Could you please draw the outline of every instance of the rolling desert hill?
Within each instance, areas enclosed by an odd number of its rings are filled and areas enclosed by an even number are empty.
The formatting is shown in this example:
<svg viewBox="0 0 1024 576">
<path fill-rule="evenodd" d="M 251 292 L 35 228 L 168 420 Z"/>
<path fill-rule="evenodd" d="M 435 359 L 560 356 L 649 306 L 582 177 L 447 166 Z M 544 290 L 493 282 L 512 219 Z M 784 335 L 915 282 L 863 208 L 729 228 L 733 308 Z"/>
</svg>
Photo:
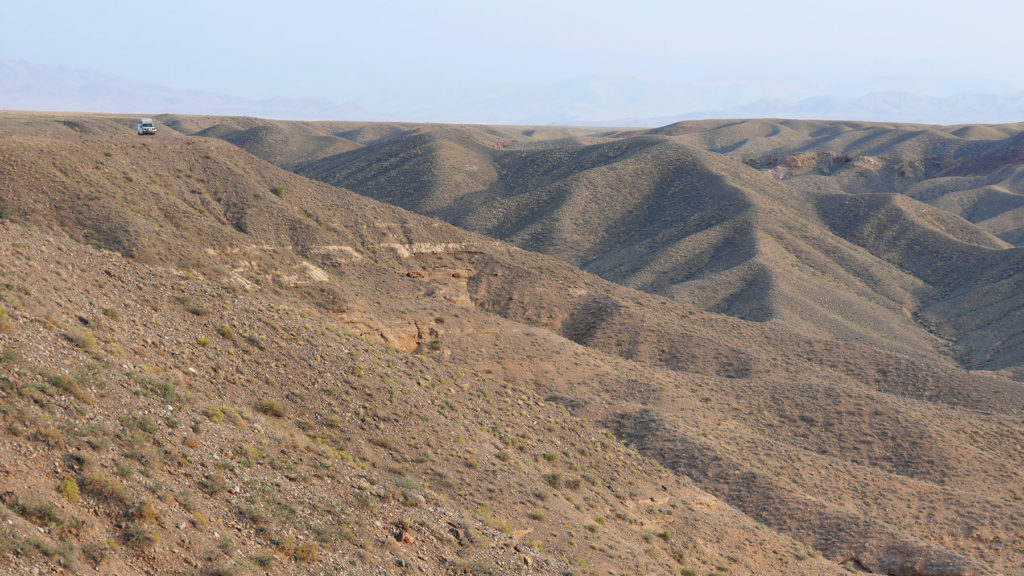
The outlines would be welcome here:
<svg viewBox="0 0 1024 576">
<path fill-rule="evenodd" d="M 241 118 L 163 117 L 157 137 L 136 137 L 128 117 L 7 113 L 0 115 L 0 307 L 0 487 L 0 560 L 20 570 L 61 565 L 82 573 L 386 573 L 435 573 L 1024 574 L 1024 466 L 1024 396 L 1010 339 L 998 360 L 1002 370 L 967 370 L 949 333 L 973 335 L 976 348 L 1013 329 L 1013 316 L 991 310 L 992 289 L 1010 293 L 1017 279 L 1009 244 L 963 219 L 904 195 L 866 196 L 804 189 L 676 137 L 568 129 L 276 122 Z M 558 248 L 547 257 L 302 176 L 304 171 L 341 165 L 344 158 L 359 158 L 358 175 L 425 211 L 467 208 L 462 217 L 507 228 L 509 239 Z M 949 265 L 914 268 L 937 242 Z M 611 240 L 616 226 L 638 261 Z"/>
<path fill-rule="evenodd" d="M 352 571 L 397 572 L 414 565 L 433 573 L 598 570 L 665 572 L 686 565 L 729 566 L 727 555 L 757 568 L 818 574 L 838 572 L 799 543 L 769 531 L 692 485 L 685 503 L 675 489 L 684 480 L 628 451 L 592 423 L 574 419 L 530 389 L 450 361 L 444 322 L 491 334 L 522 332 L 489 315 L 463 310 L 458 286 L 428 286 L 416 274 L 435 273 L 436 257 L 458 258 L 457 242 L 471 240 L 453 229 L 281 171 L 217 140 L 168 137 L 139 142 L 130 137 L 81 137 L 82 130 L 41 137 L 23 126 L 5 138 L 4 159 L 4 514 L 14 527 L 3 533 L 4 558 L 26 568 L 37 555 L 87 573 L 166 573 Z M 621 518 L 609 513 L 592 486 L 621 492 Z M 765 540 L 790 550 L 783 565 L 758 547 Z M 534 433 L 498 416 L 516 410 Z M 668 519 L 679 506 L 709 520 L 681 514 L 678 529 Z M 69 477 L 83 496 L 55 488 Z M 349 218 L 350 230 L 333 229 L 335 218 Z M 433 234 L 456 243 L 430 244 Z M 45 454 L 46 468 L 30 464 Z M 621 458 L 634 460 L 635 476 Z M 533 482 L 525 471 L 538 466 Z"/>
<path fill-rule="evenodd" d="M 983 310 L 998 306 L 1012 311 L 1024 305 L 1013 291 L 1022 253 L 1012 248 L 1024 205 L 1018 183 L 1020 126 L 950 127 L 844 122 L 750 120 L 685 122 L 648 131 L 546 130 L 434 125 L 379 127 L 380 139 L 363 139 L 358 148 L 309 161 L 278 163 L 301 174 L 552 256 L 625 286 L 686 301 L 703 309 L 761 322 L 771 322 L 821 338 L 835 338 L 917 354 L 947 348 L 970 368 L 1012 369 L 1024 361 L 1014 320 L 993 324 Z M 864 202 L 873 222 L 862 235 L 847 226 L 851 202 Z M 327 123 L 273 123 L 277 130 L 297 132 L 314 129 L 341 132 Z M 885 203 L 885 218 L 870 211 Z M 877 194 L 899 194 L 886 204 Z M 848 195 L 869 195 L 877 200 L 849 199 Z M 884 225 L 891 235 L 873 236 Z M 233 122 L 214 123 L 222 131 Z"/>
<path fill-rule="evenodd" d="M 828 256 L 808 256 L 833 241 L 829 236 L 794 238 L 791 230 L 811 230 L 813 225 L 793 222 L 814 211 L 795 203 L 779 185 L 706 152 L 657 137 L 628 138 L 588 146 L 572 145 L 538 151 L 502 153 L 488 171 L 492 149 L 427 133 L 417 140 L 404 139 L 362 149 L 342 157 L 356 164 L 349 170 L 338 170 L 335 159 L 320 160 L 299 171 L 311 177 L 350 188 L 380 199 L 560 258 L 593 273 L 634 288 L 693 301 L 705 309 L 759 321 L 779 318 L 817 334 L 843 333 L 856 340 L 870 341 L 879 326 L 899 326 L 911 292 L 916 288 L 909 278 L 883 287 L 870 263 L 837 277 L 833 287 L 821 281 Z M 872 328 L 864 329 L 826 309 L 824 301 L 844 301 L 844 305 L 861 310 L 844 316 L 871 318 Z M 891 339 L 912 346 L 902 350 L 931 347 L 931 343 L 911 329 Z M 814 280 L 778 270 L 800 268 Z M 851 298 L 847 287 L 857 285 L 861 298 Z M 841 271 L 839 266 L 830 266 L 829 276 Z M 838 251 L 849 249 L 841 245 L 826 248 Z"/>
<path fill-rule="evenodd" d="M 1019 204 L 1016 200 L 1023 192 L 1015 177 L 1021 162 L 1022 124 L 982 126 L 936 126 L 834 122 L 752 120 L 729 122 L 686 122 L 661 128 L 654 131 L 739 159 L 797 187 L 823 188 L 850 193 L 900 193 L 936 206 L 960 216 L 1011 243 L 1020 244 Z"/>
</svg>

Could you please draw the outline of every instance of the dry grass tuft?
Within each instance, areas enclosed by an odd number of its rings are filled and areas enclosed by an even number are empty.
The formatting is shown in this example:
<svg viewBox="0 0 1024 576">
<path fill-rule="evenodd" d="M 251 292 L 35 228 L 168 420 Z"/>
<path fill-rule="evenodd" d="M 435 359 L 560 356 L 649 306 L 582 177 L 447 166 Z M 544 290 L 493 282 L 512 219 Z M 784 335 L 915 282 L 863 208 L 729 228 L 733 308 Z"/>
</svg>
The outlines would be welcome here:
<svg viewBox="0 0 1024 576">
<path fill-rule="evenodd" d="M 89 330 L 82 328 L 72 328 L 64 335 L 68 340 L 81 349 L 91 354 L 98 352 L 99 346 L 95 336 Z"/>
</svg>

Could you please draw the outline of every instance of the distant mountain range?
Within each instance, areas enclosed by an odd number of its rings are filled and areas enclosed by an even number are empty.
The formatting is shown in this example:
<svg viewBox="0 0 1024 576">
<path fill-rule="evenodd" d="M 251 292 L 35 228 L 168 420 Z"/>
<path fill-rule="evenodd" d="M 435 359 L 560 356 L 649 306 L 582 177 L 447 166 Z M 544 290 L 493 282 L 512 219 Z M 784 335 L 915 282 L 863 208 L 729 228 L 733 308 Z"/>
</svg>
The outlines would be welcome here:
<svg viewBox="0 0 1024 576">
<path fill-rule="evenodd" d="M 896 122 L 951 125 L 981 123 L 1014 123 L 1024 120 L 1024 92 L 1000 94 L 970 94 L 947 97 L 924 96 L 903 92 L 887 91 L 870 93 L 856 98 L 820 96 L 798 100 L 761 100 L 748 105 L 685 113 L 680 115 L 645 118 L 628 118 L 611 121 L 574 122 L 575 125 L 605 125 L 655 127 L 685 120 L 716 118 L 771 118 L 869 121 L 874 122 Z"/>
<path fill-rule="evenodd" d="M 0 60 L 0 109 L 52 111 L 81 111 L 111 113 L 137 112 L 144 115 L 168 112 L 183 112 L 206 115 L 235 115 L 316 120 L 338 119 L 373 120 L 376 116 L 352 101 L 341 104 L 319 99 L 274 98 L 265 100 L 254 100 L 205 91 L 175 89 L 148 83 L 147 79 L 135 80 L 95 71 L 41 65 L 18 61 Z"/>
<path fill-rule="evenodd" d="M 601 75 L 545 84 L 514 84 L 473 88 L 425 89 L 415 97 L 396 95 L 392 99 L 373 103 L 372 110 L 350 100 L 340 104 L 324 99 L 302 98 L 279 98 L 256 100 L 205 91 L 175 89 L 99 72 L 0 59 L 0 109 L 25 110 L 161 113 L 246 116 L 304 120 L 376 120 L 533 125 L 656 127 L 683 120 L 717 118 L 774 118 L 848 120 L 937 124 L 1006 123 L 1024 120 L 1024 92 L 997 94 L 969 94 L 947 97 L 924 96 L 903 92 L 873 92 L 857 97 L 817 96 L 801 99 L 802 92 L 779 85 L 770 89 L 750 83 L 711 85 L 675 82 L 624 75 Z"/>
</svg>

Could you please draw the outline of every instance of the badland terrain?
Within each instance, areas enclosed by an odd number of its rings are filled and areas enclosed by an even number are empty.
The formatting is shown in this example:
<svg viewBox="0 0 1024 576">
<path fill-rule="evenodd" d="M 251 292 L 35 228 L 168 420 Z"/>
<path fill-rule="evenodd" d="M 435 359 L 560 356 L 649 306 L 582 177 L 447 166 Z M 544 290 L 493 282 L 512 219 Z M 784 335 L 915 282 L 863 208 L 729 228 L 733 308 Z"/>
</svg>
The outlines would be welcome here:
<svg viewBox="0 0 1024 576">
<path fill-rule="evenodd" d="M 1024 575 L 1024 125 L 954 126 L 770 120 L 692 121 L 649 130 L 283 121 L 236 117 L 156 116 L 157 136 L 138 137 L 128 116 L 0 112 L 0 570 L 10 573 L 153 574 L 763 574 Z"/>
</svg>

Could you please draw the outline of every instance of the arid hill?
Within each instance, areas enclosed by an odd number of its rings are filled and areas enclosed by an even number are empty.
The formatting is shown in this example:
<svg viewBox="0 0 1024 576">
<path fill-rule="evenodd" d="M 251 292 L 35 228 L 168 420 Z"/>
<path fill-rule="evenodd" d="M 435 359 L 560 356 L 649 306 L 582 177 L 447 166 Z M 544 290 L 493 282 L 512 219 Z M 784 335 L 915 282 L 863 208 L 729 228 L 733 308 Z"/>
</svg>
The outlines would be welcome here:
<svg viewBox="0 0 1024 576">
<path fill-rule="evenodd" d="M 1014 288 L 1024 282 L 1024 251 L 1013 246 L 1018 230 L 1016 213 L 1024 199 L 1016 174 L 1024 164 L 1019 126 L 959 127 L 756 120 L 687 122 L 645 132 L 396 125 L 359 140 L 359 147 L 304 162 L 294 157 L 277 163 L 304 175 L 553 256 L 617 283 L 743 319 L 778 324 L 817 338 L 835 338 L 916 355 L 947 348 L 965 367 L 1012 371 L 1024 361 L 1019 311 L 1024 308 L 1024 296 Z M 213 131 L 259 155 L 261 147 L 240 137 L 251 129 L 235 121 L 209 119 L 198 135 Z M 281 133 L 331 132 L 339 142 L 353 127 L 316 123 L 266 123 Z"/>
<path fill-rule="evenodd" d="M 993 347 L 984 340 L 1012 334 L 1012 295 L 1002 315 L 991 307 L 998 289 L 1009 295 L 1019 276 L 1008 241 L 907 194 L 864 195 L 794 185 L 676 134 L 632 134 L 570 129 L 277 122 L 240 118 L 162 117 L 157 137 L 135 137 L 128 117 L 0 114 L 0 307 L 0 426 L 0 560 L 20 571 L 61 564 L 82 573 L 398 573 L 417 569 L 427 573 L 904 574 L 1024 574 L 1024 466 L 1024 388 L 1017 378 L 1019 346 Z M 551 255 L 538 254 L 334 187 L 351 178 L 354 189 Z M 1002 351 L 980 361 L 964 351 Z"/>
</svg>

